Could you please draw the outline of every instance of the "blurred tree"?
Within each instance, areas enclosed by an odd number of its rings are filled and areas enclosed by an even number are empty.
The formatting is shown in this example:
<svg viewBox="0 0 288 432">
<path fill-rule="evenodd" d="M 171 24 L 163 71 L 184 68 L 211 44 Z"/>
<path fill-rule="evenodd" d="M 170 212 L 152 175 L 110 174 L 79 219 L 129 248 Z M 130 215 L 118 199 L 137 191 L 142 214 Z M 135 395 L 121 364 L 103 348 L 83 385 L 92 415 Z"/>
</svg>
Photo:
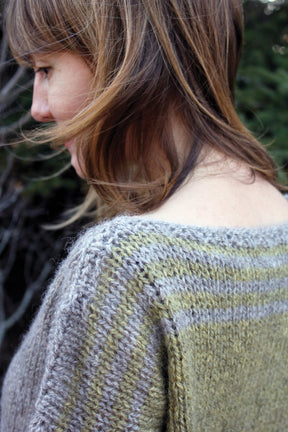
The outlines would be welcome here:
<svg viewBox="0 0 288 432">
<path fill-rule="evenodd" d="M 263 143 L 269 145 L 268 149 L 282 169 L 280 171 L 280 181 L 287 183 L 288 147 L 288 121 L 287 117 L 288 107 L 288 0 L 266 1 L 246 0 L 244 4 L 245 8 L 245 42 L 243 55 L 238 75 L 236 97 L 238 111 L 243 121 Z"/>
</svg>

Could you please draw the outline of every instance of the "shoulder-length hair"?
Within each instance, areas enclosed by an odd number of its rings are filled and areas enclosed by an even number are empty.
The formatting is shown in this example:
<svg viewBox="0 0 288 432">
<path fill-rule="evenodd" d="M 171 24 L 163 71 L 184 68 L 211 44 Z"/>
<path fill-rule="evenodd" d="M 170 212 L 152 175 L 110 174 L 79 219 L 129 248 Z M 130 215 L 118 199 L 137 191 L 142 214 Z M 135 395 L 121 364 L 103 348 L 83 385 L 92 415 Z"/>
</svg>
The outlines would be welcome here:
<svg viewBox="0 0 288 432">
<path fill-rule="evenodd" d="M 91 186 L 114 213 L 125 211 L 140 213 L 156 208 L 179 187 L 196 166 L 203 147 L 207 146 L 249 166 L 254 175 L 258 173 L 270 182 L 276 184 L 274 163 L 260 144 L 243 125 L 239 119 L 234 106 L 234 84 L 242 47 L 243 21 L 241 0 L 19 0 L 9 0 L 7 24 L 11 48 L 18 61 L 29 65 L 31 54 L 42 54 L 66 50 L 83 55 L 94 72 L 94 80 L 88 104 L 73 119 L 60 128 L 56 126 L 49 130 L 49 137 L 61 144 L 68 137 L 77 136 L 78 150 L 84 163 L 86 177 Z M 182 144 L 178 142 L 174 130 L 175 120 L 185 133 Z"/>
</svg>

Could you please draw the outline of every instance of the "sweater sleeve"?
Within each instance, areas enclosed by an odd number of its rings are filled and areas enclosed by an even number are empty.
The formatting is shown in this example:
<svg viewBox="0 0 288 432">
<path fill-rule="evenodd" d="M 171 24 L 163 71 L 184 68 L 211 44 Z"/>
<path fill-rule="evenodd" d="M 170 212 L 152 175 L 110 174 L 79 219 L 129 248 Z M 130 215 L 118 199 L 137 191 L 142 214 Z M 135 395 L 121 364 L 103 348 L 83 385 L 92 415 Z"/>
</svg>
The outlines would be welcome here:
<svg viewBox="0 0 288 432">
<path fill-rule="evenodd" d="M 45 360 L 45 365 L 38 395 L 28 432 L 69 431 L 73 432 L 88 431 L 162 431 L 166 400 L 163 372 L 162 338 L 157 321 L 153 319 L 153 307 L 145 292 L 145 284 L 138 276 L 128 257 L 113 244 L 96 246 L 84 245 L 84 253 L 73 254 L 61 271 L 66 273 L 62 281 L 49 332 L 49 346 Z"/>
</svg>

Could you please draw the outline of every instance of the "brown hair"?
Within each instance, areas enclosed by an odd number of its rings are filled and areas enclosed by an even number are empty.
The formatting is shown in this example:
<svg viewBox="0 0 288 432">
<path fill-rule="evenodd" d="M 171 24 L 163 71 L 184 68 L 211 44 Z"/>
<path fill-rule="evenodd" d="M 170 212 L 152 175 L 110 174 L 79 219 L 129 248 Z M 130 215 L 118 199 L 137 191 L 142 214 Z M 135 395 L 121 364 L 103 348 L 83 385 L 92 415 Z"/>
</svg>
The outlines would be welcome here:
<svg viewBox="0 0 288 432">
<path fill-rule="evenodd" d="M 108 206 L 116 212 L 124 210 L 139 213 L 155 208 L 175 191 L 197 164 L 200 152 L 205 144 L 229 157 L 247 164 L 254 174 L 259 173 L 271 183 L 276 184 L 274 163 L 261 145 L 242 124 L 237 115 L 234 105 L 234 84 L 242 46 L 243 24 L 241 0 L 17 0 L 9 0 L 7 22 L 11 47 L 16 58 L 20 61 L 28 63 L 31 53 L 69 50 L 87 56 L 87 61 L 93 69 L 95 78 L 92 101 L 62 129 L 55 127 L 49 133 L 58 143 L 70 136 L 77 137 L 88 181 Z M 173 129 L 175 118 L 185 132 L 184 154 L 180 154 Z"/>
</svg>

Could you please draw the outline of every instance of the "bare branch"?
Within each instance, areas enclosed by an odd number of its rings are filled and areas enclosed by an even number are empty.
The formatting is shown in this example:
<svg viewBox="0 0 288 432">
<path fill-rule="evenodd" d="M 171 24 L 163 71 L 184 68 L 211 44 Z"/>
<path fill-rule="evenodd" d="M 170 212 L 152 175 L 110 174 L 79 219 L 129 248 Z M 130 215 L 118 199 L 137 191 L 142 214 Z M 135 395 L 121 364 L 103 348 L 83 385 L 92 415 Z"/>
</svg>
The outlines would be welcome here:
<svg viewBox="0 0 288 432">
<path fill-rule="evenodd" d="M 11 92 L 5 94 L 0 92 L 0 103 L 2 106 L 1 111 L 4 111 L 4 109 L 17 99 L 21 93 L 28 90 L 32 87 L 33 81 L 33 79 L 29 79 L 31 80 L 25 82 L 18 85 L 16 89 L 14 87 L 13 92 L 11 89 Z"/>
<path fill-rule="evenodd" d="M 0 94 L 0 103 L 2 103 L 2 97 L 4 100 L 4 97 L 8 95 L 11 91 L 18 83 L 24 75 L 26 71 L 27 70 L 23 67 L 18 67 L 16 72 L 14 74 L 8 81 L 5 86 L 1 89 Z"/>
<path fill-rule="evenodd" d="M 0 127 L 0 137 L 5 137 L 5 136 L 14 132 L 21 128 L 31 120 L 31 113 L 28 111 L 23 115 L 16 121 L 11 124 L 6 126 Z M 2 145 L 6 145 L 4 142 Z M 0 144 L 1 146 L 1 142 Z"/>
<path fill-rule="evenodd" d="M 2 36 L 1 46 L 0 51 L 0 74 L 5 67 L 5 62 L 8 50 L 8 40 L 6 32 L 3 31 Z"/>
<path fill-rule="evenodd" d="M 6 160 L 6 165 L 4 170 L 1 175 L 0 180 L 0 199 L 1 197 L 3 188 L 6 181 L 11 172 L 14 161 L 14 155 L 11 153 L 9 153 Z"/>
</svg>

